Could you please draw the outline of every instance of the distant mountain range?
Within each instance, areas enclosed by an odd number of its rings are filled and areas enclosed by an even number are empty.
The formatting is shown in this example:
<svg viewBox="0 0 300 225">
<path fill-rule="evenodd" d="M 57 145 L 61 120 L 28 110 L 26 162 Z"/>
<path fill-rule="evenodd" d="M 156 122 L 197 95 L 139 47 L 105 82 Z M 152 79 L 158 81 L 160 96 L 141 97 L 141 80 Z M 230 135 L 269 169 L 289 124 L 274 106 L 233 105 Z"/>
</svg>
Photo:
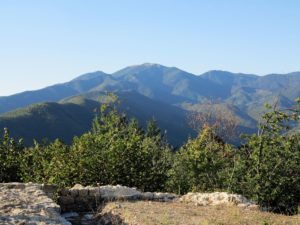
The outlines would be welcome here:
<svg viewBox="0 0 300 225">
<path fill-rule="evenodd" d="M 177 146 L 181 144 L 190 136 L 194 136 L 195 132 L 187 125 L 187 113 L 191 110 L 201 110 L 201 104 L 208 101 L 218 102 L 234 112 L 238 119 L 241 131 L 250 133 L 255 131 L 258 118 L 263 111 L 263 103 L 278 101 L 280 106 L 289 107 L 294 104 L 294 99 L 300 96 L 300 72 L 285 74 L 273 74 L 262 76 L 222 71 L 210 71 L 201 75 L 195 75 L 173 67 L 167 67 L 157 64 L 145 64 L 128 67 L 112 74 L 107 74 L 101 71 L 85 74 L 69 82 L 55 85 L 38 90 L 24 92 L 9 96 L 0 97 L 0 129 L 7 126 L 11 131 L 12 135 L 16 137 L 24 137 L 28 144 L 34 138 L 41 141 L 44 137 L 50 140 L 59 138 L 69 143 L 74 135 L 79 135 L 89 130 L 95 111 L 100 105 L 100 97 L 106 91 L 116 92 L 122 102 L 122 109 L 127 112 L 129 116 L 138 118 L 144 127 L 148 119 L 155 118 L 162 129 L 166 131 L 166 136 L 173 145 Z"/>
</svg>

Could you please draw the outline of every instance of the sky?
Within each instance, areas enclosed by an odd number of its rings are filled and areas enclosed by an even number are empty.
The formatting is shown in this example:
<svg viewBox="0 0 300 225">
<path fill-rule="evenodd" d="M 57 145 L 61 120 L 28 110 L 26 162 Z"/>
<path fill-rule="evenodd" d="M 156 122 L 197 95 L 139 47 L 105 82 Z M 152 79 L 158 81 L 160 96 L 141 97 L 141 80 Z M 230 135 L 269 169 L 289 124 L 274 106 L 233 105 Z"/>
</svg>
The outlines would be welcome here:
<svg viewBox="0 0 300 225">
<path fill-rule="evenodd" d="M 271 73 L 286 73 L 300 70 L 300 0 L 138 0 L 0 0 L 0 97 L 23 91 L 41 88 L 49 85 L 68 81 L 84 73 L 100 70 L 109 73 L 114 72 L 124 67 L 148 62 L 162 64 L 168 66 L 174 66 L 195 74 L 200 74 L 210 70 L 222 70 L 263 75 Z"/>
</svg>

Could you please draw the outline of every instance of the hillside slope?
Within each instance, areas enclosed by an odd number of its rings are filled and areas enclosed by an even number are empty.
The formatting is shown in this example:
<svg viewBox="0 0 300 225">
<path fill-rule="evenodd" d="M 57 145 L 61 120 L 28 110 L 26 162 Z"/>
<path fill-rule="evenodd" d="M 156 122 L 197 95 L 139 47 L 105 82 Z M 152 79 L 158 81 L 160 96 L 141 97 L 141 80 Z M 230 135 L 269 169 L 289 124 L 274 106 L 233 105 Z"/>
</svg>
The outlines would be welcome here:
<svg viewBox="0 0 300 225">
<path fill-rule="evenodd" d="M 58 103 L 50 102 L 35 104 L 28 107 L 4 114 L 0 118 L 0 128 L 7 127 L 11 132 L 12 136 L 24 138 L 27 144 L 31 144 L 33 139 L 40 141 L 44 139 L 53 140 L 57 138 L 69 143 L 75 135 L 80 135 L 90 130 L 93 118 L 101 103 L 98 98 L 105 93 L 99 92 L 90 92 L 89 94 L 76 96 L 62 100 Z M 164 133 L 165 130 L 167 139 L 175 146 L 182 144 L 186 140 L 189 135 L 194 135 L 193 131 L 186 125 L 186 111 L 176 107 L 152 100 L 137 93 L 129 92 L 118 92 L 122 104 L 119 109 L 126 112 L 131 119 L 133 117 L 138 119 L 142 126 L 146 126 L 147 121 L 154 118 Z"/>
<path fill-rule="evenodd" d="M 255 131 L 257 122 L 264 110 L 263 103 L 268 102 L 272 103 L 277 102 L 280 107 L 291 107 L 295 98 L 300 96 L 300 72 L 285 74 L 272 74 L 264 76 L 258 76 L 250 74 L 233 73 L 224 71 L 213 70 L 198 76 L 179 69 L 175 67 L 168 67 L 157 64 L 145 64 L 127 67 L 112 74 L 107 74 L 101 71 L 84 74 L 68 82 L 47 87 L 39 90 L 25 92 L 0 98 L 0 130 L 5 126 L 11 127 L 13 136 L 22 136 L 29 139 L 46 137 L 52 140 L 55 137 L 60 137 L 69 142 L 72 136 L 80 134 L 89 128 L 94 114 L 94 108 L 99 102 L 99 95 L 107 90 L 121 94 L 121 99 L 124 103 L 122 108 L 128 111 L 129 115 L 139 118 L 143 124 L 154 116 L 158 121 L 163 130 L 167 130 L 167 135 L 173 144 L 181 143 L 193 132 L 186 126 L 186 112 L 192 110 L 201 111 L 201 104 L 211 102 L 219 104 L 226 108 L 230 108 L 238 118 L 240 130 L 249 133 Z M 53 102 L 36 105 L 31 104 Z"/>
<path fill-rule="evenodd" d="M 50 101 L 58 101 L 70 97 L 94 91 L 134 91 L 139 93 L 152 99 L 179 106 L 185 103 L 201 103 L 209 100 L 230 103 L 238 107 L 243 111 L 247 113 L 247 108 L 259 99 L 270 100 L 270 101 L 279 96 L 289 101 L 293 101 L 298 96 L 300 96 L 300 72 L 296 72 L 287 74 L 272 74 L 264 76 L 258 76 L 249 74 L 233 73 L 214 70 L 197 76 L 174 67 L 167 67 L 160 65 L 147 63 L 140 65 L 127 67 L 112 74 L 107 74 L 99 71 L 82 75 L 77 78 L 66 83 L 55 85 L 34 91 L 30 91 L 4 97 L 0 97 L 0 114 L 30 105 L 34 103 Z"/>
</svg>

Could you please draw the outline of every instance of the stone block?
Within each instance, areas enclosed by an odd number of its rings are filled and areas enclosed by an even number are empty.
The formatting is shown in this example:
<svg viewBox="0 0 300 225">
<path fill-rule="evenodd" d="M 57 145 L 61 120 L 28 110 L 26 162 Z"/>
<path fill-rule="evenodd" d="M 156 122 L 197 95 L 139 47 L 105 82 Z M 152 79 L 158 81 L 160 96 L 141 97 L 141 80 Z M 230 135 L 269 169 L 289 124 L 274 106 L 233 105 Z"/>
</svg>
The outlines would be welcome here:
<svg viewBox="0 0 300 225">
<path fill-rule="evenodd" d="M 70 189 L 73 190 L 78 189 L 76 190 L 80 189 L 83 189 L 85 187 L 80 184 L 76 184 Z"/>
<path fill-rule="evenodd" d="M 13 182 L 15 183 L 6 183 L 5 186 L 9 189 L 25 189 L 25 184 L 21 183 Z"/>
<path fill-rule="evenodd" d="M 91 188 L 93 189 L 89 189 L 89 193 L 87 194 L 90 196 L 94 196 L 92 197 L 97 196 L 101 196 L 100 188 Z"/>
<path fill-rule="evenodd" d="M 73 204 L 75 202 L 73 197 L 71 196 L 63 196 L 61 197 L 60 197 L 59 201 L 60 205 L 66 205 Z"/>
<path fill-rule="evenodd" d="M 65 189 L 61 189 L 60 194 L 62 196 L 66 196 L 70 195 L 70 191 L 69 190 L 64 188 Z"/>
<path fill-rule="evenodd" d="M 154 194 L 150 192 L 146 192 L 142 194 L 141 198 L 144 200 L 153 200 L 154 196 Z"/>
<path fill-rule="evenodd" d="M 87 189 L 79 189 L 78 191 L 78 195 L 81 197 L 85 197 L 88 196 L 89 190 Z M 74 191 L 73 189 L 72 191 Z"/>
<path fill-rule="evenodd" d="M 70 190 L 70 195 L 73 197 L 77 197 L 79 194 L 79 190 L 77 189 L 72 189 L 74 190 Z"/>
</svg>

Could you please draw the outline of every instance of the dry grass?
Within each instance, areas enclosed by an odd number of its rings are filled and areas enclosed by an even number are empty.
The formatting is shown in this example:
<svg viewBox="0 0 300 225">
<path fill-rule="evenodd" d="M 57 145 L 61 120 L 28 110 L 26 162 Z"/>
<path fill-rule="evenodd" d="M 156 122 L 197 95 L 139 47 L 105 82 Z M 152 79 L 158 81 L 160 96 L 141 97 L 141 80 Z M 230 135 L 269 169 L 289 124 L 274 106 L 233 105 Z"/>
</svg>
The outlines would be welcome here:
<svg viewBox="0 0 300 225">
<path fill-rule="evenodd" d="M 252 224 L 267 225 L 276 224 L 280 225 L 285 224 L 300 225 L 300 216 L 288 216 L 269 213 L 256 210 L 243 209 L 232 206 L 205 206 L 205 207 L 190 205 L 182 203 L 175 203 L 147 202 L 140 201 L 136 202 L 116 202 L 107 204 L 102 211 L 102 215 L 105 214 L 116 216 L 119 222 L 115 224 L 142 225 L 206 225 L 210 224 L 217 225 L 248 225 Z"/>
</svg>

